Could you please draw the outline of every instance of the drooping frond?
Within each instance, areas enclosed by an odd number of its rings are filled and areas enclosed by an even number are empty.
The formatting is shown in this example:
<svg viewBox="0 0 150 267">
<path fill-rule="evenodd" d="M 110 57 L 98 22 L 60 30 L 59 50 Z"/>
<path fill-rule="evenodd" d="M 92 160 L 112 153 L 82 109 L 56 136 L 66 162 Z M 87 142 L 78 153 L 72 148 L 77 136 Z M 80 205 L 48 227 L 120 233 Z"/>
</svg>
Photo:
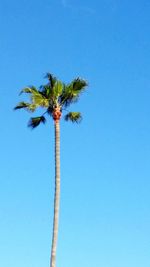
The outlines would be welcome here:
<svg viewBox="0 0 150 267">
<path fill-rule="evenodd" d="M 82 118 L 81 113 L 79 112 L 69 112 L 69 113 L 65 115 L 65 120 L 67 121 L 71 120 L 70 121 L 74 123 L 74 122 L 78 123 L 81 122 Z"/>
<path fill-rule="evenodd" d="M 36 104 L 23 102 L 22 102 L 18 103 L 18 105 L 13 109 L 15 110 L 24 108 L 25 109 L 30 112 L 34 112 L 37 107 Z"/>
<path fill-rule="evenodd" d="M 28 108 L 30 104 L 25 102 L 19 102 L 14 108 L 14 110 L 25 108 Z"/>
<path fill-rule="evenodd" d="M 31 105 L 33 106 L 34 110 L 38 107 L 40 106 L 43 107 L 48 107 L 49 102 L 48 101 L 48 100 L 40 91 L 35 88 L 37 87 L 32 86 L 31 87 L 27 87 L 22 90 L 21 93 L 21 94 L 23 93 L 27 93 L 31 94 Z"/>
<path fill-rule="evenodd" d="M 46 121 L 45 117 L 43 116 L 39 116 L 41 117 L 32 117 L 29 122 L 28 125 L 29 127 L 33 128 L 37 127 L 40 123 L 45 123 Z"/>
<path fill-rule="evenodd" d="M 75 78 L 77 79 L 74 79 L 71 83 L 66 86 L 64 86 L 60 101 L 62 105 L 66 106 L 65 107 L 69 106 L 72 102 L 76 102 L 77 101 L 79 96 L 83 90 L 84 90 L 87 85 L 87 82 L 84 80 L 79 78 Z"/>
</svg>

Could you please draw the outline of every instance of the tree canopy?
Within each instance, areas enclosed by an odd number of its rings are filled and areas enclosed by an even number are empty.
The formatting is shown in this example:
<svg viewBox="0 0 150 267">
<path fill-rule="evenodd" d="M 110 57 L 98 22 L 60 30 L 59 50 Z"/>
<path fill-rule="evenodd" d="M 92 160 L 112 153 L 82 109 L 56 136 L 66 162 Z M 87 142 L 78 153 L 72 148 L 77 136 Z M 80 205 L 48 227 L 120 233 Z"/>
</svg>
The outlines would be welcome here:
<svg viewBox="0 0 150 267">
<path fill-rule="evenodd" d="M 33 128 L 37 127 L 40 123 L 45 123 L 46 121 L 45 115 L 47 114 L 53 117 L 53 113 L 57 107 L 59 109 L 61 113 L 73 103 L 78 101 L 79 97 L 81 94 L 85 89 L 87 85 L 87 82 L 83 79 L 79 78 L 76 78 L 68 84 L 66 84 L 57 79 L 55 76 L 50 73 L 47 73 L 45 77 L 46 78 L 48 79 L 48 83 L 37 88 L 34 86 L 25 87 L 20 93 L 21 94 L 23 93 L 30 94 L 30 100 L 29 102 L 25 102 L 23 101 L 18 103 L 16 107 L 14 108 L 15 110 L 20 109 L 24 109 L 30 112 L 34 112 L 36 109 L 40 107 L 46 109 L 46 110 L 41 116 L 35 117 L 31 117 L 31 118 L 28 124 L 29 127 Z M 80 112 L 68 112 L 64 117 L 65 120 L 68 121 L 76 122 L 77 123 L 81 121 L 82 117 Z"/>
</svg>

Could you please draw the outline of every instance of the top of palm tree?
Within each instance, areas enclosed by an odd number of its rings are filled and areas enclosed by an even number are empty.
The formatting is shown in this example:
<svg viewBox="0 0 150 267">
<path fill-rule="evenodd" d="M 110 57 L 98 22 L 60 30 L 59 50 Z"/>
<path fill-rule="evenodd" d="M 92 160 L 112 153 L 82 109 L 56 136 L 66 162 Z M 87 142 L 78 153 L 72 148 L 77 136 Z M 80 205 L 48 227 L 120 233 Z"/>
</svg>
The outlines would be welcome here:
<svg viewBox="0 0 150 267">
<path fill-rule="evenodd" d="M 46 110 L 42 116 L 31 118 L 28 125 L 29 127 L 34 128 L 38 126 L 41 122 L 45 123 L 46 120 L 44 115 L 46 114 L 46 113 L 50 115 L 55 119 L 53 120 L 59 119 L 61 115 L 62 111 L 69 107 L 74 102 L 78 101 L 79 97 L 81 94 L 85 89 L 88 84 L 87 83 L 84 79 L 79 78 L 75 78 L 71 83 L 67 84 L 63 83 L 50 73 L 47 73 L 45 77 L 48 79 L 48 83 L 37 88 L 34 86 L 25 87 L 20 93 L 20 94 L 25 93 L 30 94 L 30 102 L 26 102 L 22 101 L 14 108 L 15 110 L 20 109 L 25 109 L 30 112 L 34 112 L 37 108 L 41 107 L 46 109 Z M 65 120 L 69 120 L 73 122 L 80 122 L 82 117 L 80 112 L 69 112 L 69 113 L 65 115 Z M 58 111 L 60 112 L 59 117 L 56 115 L 58 115 Z M 54 115 L 55 112 L 55 117 Z"/>
</svg>

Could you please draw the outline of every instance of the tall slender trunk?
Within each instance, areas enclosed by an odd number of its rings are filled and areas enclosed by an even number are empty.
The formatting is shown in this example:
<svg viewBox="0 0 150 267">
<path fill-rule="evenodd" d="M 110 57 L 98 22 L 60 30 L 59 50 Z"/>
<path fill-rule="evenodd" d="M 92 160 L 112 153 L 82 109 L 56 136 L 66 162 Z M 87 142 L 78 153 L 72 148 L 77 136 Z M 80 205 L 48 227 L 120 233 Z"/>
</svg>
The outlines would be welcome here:
<svg viewBox="0 0 150 267">
<path fill-rule="evenodd" d="M 53 228 L 53 232 L 52 243 L 51 252 L 50 267 L 55 267 L 56 265 L 56 251 L 57 243 L 58 231 L 59 213 L 60 192 L 60 124 L 59 120 L 54 120 L 55 124 L 55 187 L 54 206 L 54 211 Z"/>
</svg>

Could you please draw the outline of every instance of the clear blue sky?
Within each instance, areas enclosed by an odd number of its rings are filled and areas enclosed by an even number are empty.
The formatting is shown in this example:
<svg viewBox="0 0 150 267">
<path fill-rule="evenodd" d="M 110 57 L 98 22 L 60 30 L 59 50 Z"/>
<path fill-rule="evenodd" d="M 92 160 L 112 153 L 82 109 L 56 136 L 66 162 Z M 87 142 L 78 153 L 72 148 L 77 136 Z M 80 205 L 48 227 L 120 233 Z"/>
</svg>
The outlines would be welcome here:
<svg viewBox="0 0 150 267">
<path fill-rule="evenodd" d="M 17 95 L 24 86 L 33 84 L 37 86 L 45 82 L 43 78 L 47 71 L 54 73 L 57 77 L 66 82 L 78 76 L 88 79 L 89 86 L 87 91 L 73 110 L 81 111 L 84 118 L 81 125 L 74 125 L 61 121 L 61 209 L 57 261 L 57 267 L 150 267 L 150 165 L 150 2 L 146 0 L 121 0 L 86 0 L 29 0 L 1 0 L 0 5 L 0 87 L 1 95 L 0 99 L 1 121 L 0 148 L 1 152 L 0 183 L 0 267 L 48 267 L 51 241 L 53 208 L 54 178 L 54 137 L 53 122 L 49 121 L 45 128 L 43 125 L 33 131 L 26 127 L 30 115 L 24 111 L 13 112 L 13 107 L 22 99 Z"/>
</svg>

